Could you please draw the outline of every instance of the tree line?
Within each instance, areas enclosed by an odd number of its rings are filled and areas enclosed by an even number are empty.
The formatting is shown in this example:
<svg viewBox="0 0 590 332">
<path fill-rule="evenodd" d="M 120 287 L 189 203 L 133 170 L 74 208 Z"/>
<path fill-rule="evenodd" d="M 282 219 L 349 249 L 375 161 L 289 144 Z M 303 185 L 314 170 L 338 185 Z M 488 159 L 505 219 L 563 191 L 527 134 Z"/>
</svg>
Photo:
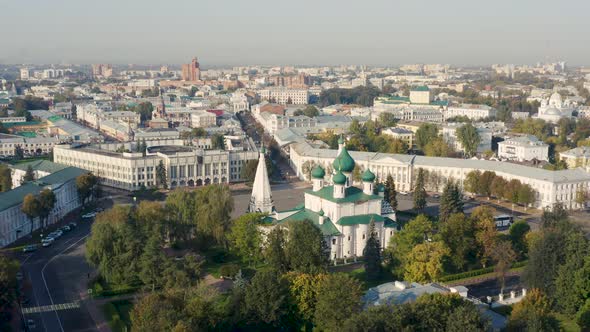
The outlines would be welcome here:
<svg viewBox="0 0 590 332">
<path fill-rule="evenodd" d="M 535 202 L 535 192 L 530 185 L 521 183 L 518 179 L 513 179 L 509 181 L 491 171 L 483 171 L 475 170 L 467 173 L 464 183 L 465 190 L 472 193 L 489 197 L 494 196 L 499 199 L 503 199 L 515 204 L 521 204 L 526 207 Z"/>
</svg>

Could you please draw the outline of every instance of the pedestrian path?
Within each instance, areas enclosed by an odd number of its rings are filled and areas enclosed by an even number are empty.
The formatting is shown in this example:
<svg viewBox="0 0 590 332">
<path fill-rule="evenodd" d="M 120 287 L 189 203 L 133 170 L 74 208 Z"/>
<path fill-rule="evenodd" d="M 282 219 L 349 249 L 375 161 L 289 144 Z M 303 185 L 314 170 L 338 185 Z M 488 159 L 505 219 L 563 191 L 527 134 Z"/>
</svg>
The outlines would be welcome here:
<svg viewBox="0 0 590 332">
<path fill-rule="evenodd" d="M 59 310 L 76 309 L 80 307 L 80 306 L 79 302 L 72 302 L 70 303 L 66 303 L 49 305 L 32 307 L 24 308 L 22 308 L 22 313 L 24 314 L 28 314 L 46 312 Z"/>
</svg>

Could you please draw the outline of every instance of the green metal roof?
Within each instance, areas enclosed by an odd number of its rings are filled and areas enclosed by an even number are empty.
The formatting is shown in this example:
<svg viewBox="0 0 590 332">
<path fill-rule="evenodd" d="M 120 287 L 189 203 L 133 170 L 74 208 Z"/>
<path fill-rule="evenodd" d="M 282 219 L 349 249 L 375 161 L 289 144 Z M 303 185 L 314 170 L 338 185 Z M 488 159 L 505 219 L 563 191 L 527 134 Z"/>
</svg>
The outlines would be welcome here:
<svg viewBox="0 0 590 332">
<path fill-rule="evenodd" d="M 413 87 L 412 91 L 429 91 L 429 88 L 426 86 L 418 86 L 414 88 Z"/>
<path fill-rule="evenodd" d="M 41 122 L 37 121 L 29 121 L 25 122 L 8 122 L 3 124 L 4 127 L 8 128 L 18 126 L 25 126 L 34 125 L 38 125 L 42 124 Z"/>
<path fill-rule="evenodd" d="M 367 214 L 363 215 L 360 215 L 343 217 L 338 220 L 337 224 L 343 226 L 347 226 L 363 224 L 369 224 L 372 220 L 375 222 L 384 222 L 384 227 L 388 227 L 393 228 L 397 227 L 397 225 L 394 221 L 389 218 L 376 214 Z"/>
<path fill-rule="evenodd" d="M 59 121 L 63 119 L 61 116 L 56 115 L 52 116 L 51 116 L 46 119 L 52 122 L 54 122 Z"/>
<path fill-rule="evenodd" d="M 345 189 L 345 198 L 333 198 L 333 186 L 327 186 L 315 192 L 311 190 L 307 190 L 306 193 L 334 202 L 339 203 L 346 203 L 359 202 L 373 200 L 382 200 L 382 197 L 378 195 L 369 195 L 365 194 L 362 190 L 356 187 L 349 187 Z"/>
<path fill-rule="evenodd" d="M 312 171 L 312 177 L 318 179 L 323 179 L 325 175 L 325 172 L 323 168 L 319 165 L 317 165 Z"/>
<path fill-rule="evenodd" d="M 29 166 L 36 171 L 40 171 L 49 173 L 53 173 L 69 167 L 62 164 L 54 163 L 50 161 L 46 160 L 33 160 L 35 161 L 26 162 L 13 165 L 11 168 L 17 169 L 25 171 Z"/>
<path fill-rule="evenodd" d="M 362 175 L 362 181 L 367 182 L 372 182 L 374 181 L 376 177 L 374 173 L 369 170 L 371 169 L 367 169 Z"/>
<path fill-rule="evenodd" d="M 33 138 L 37 137 L 37 134 L 34 132 L 22 131 L 24 132 L 20 132 L 16 133 L 17 135 L 22 136 L 28 138 Z"/>
<path fill-rule="evenodd" d="M 64 183 L 74 179 L 78 176 L 82 174 L 88 173 L 88 171 L 73 167 L 67 167 L 67 168 L 42 178 L 36 181 L 22 185 L 12 190 L 6 192 L 0 193 L 0 211 L 3 211 L 13 206 L 21 204 L 25 196 L 29 194 L 37 195 L 45 186 Z"/>
<path fill-rule="evenodd" d="M 279 224 L 292 222 L 296 222 L 305 220 L 309 220 L 317 227 L 318 227 L 324 236 L 335 236 L 341 234 L 336 227 L 329 218 L 325 217 L 323 224 L 319 225 L 319 214 L 310 210 L 306 209 L 302 209 L 302 210 L 281 220 L 277 221 Z"/>
</svg>

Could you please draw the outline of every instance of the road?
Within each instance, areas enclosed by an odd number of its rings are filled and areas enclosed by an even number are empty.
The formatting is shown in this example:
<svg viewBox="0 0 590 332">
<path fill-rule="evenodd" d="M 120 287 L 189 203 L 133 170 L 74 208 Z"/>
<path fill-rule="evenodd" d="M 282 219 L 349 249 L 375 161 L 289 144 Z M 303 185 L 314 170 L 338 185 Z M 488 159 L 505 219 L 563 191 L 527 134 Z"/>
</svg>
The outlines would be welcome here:
<svg viewBox="0 0 590 332">
<path fill-rule="evenodd" d="M 71 331 L 97 331 L 97 324 L 101 324 L 105 322 L 96 322 L 97 309 L 88 298 L 87 289 L 89 277 L 94 275 L 95 271 L 87 262 L 85 258 L 85 241 L 91 229 L 92 219 L 83 219 L 78 215 L 68 216 L 68 220 L 60 223 L 61 225 L 73 221 L 78 224 L 72 231 L 66 232 L 50 246 L 45 248 L 41 247 L 36 251 L 30 254 L 20 253 L 17 258 L 21 261 L 21 268 L 24 278 L 24 295 L 31 303 L 21 305 L 24 309 L 50 305 L 73 304 L 80 307 L 58 310 L 48 310 L 38 313 L 30 313 L 24 314 L 24 320 L 34 319 L 36 328 L 31 331 L 46 331 L 50 332 Z M 99 205 L 103 208 L 109 208 L 115 203 L 124 203 L 131 199 L 126 192 L 106 189 Z"/>
<path fill-rule="evenodd" d="M 29 255 L 21 255 L 23 275 L 29 286 L 25 290 L 25 296 L 30 299 L 30 303 L 22 306 L 26 308 L 79 302 L 86 293 L 86 284 L 89 274 L 94 270 L 85 262 L 83 246 L 86 238 L 90 231 L 90 222 L 80 221 L 75 229 L 66 233 L 51 246 L 46 248 L 41 248 Z M 33 331 L 94 331 L 96 326 L 83 302 L 79 308 L 60 310 L 50 310 L 39 313 L 24 314 L 25 320 L 34 319 L 36 327 Z"/>
</svg>

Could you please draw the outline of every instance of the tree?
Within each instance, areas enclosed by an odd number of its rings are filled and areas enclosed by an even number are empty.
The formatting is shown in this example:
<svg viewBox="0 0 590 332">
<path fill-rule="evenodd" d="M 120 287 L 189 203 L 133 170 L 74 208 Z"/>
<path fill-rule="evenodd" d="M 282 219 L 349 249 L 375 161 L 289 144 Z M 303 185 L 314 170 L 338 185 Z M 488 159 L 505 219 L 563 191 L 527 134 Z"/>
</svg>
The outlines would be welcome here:
<svg viewBox="0 0 590 332">
<path fill-rule="evenodd" d="M 148 332 L 167 331 L 172 331 L 178 324 L 181 317 L 182 309 L 181 304 L 168 297 L 163 294 L 157 293 L 151 293 L 142 297 L 134 305 L 130 315 L 133 331 L 144 331 Z"/>
<path fill-rule="evenodd" d="M 491 257 L 495 263 L 495 271 L 498 279 L 499 279 L 501 287 L 501 292 L 502 294 L 505 286 L 505 280 L 506 274 L 512 265 L 516 260 L 517 256 L 513 249 L 510 241 L 501 240 L 496 242 L 491 252 L 492 253 Z"/>
<path fill-rule="evenodd" d="M 264 256 L 270 267 L 278 271 L 283 271 L 287 270 L 288 266 L 288 261 L 285 252 L 286 239 L 285 236 L 285 230 L 280 226 L 275 226 L 269 233 L 267 238 L 266 245 L 264 249 Z"/>
<path fill-rule="evenodd" d="M 223 135 L 219 134 L 213 134 L 211 137 L 211 142 L 213 151 L 214 150 L 224 150 L 225 148 L 225 140 Z"/>
<path fill-rule="evenodd" d="M 394 115 L 395 114 L 391 113 L 384 112 L 379 115 L 378 120 L 379 124 L 383 127 L 393 127 L 397 124 L 397 120 Z"/>
<path fill-rule="evenodd" d="M 565 259 L 565 236 L 560 232 L 556 230 L 548 230 L 541 233 L 541 237 L 535 241 L 533 245 L 529 250 L 529 261 L 524 270 L 523 279 L 529 288 L 537 288 L 550 296 L 555 293 L 555 281 L 559 267 Z"/>
<path fill-rule="evenodd" d="M 482 174 L 480 179 L 478 183 L 478 189 L 477 193 L 488 197 L 492 195 L 492 184 L 496 176 L 495 172 L 488 171 L 484 171 Z"/>
<path fill-rule="evenodd" d="M 227 185 L 210 185 L 200 188 L 197 192 L 197 196 L 196 200 L 198 203 L 196 217 L 197 222 L 196 227 L 197 232 L 212 239 L 216 243 L 221 244 L 227 247 L 226 235 L 231 224 L 231 213 L 233 210 L 233 198 Z"/>
<path fill-rule="evenodd" d="M 364 263 L 365 272 L 368 280 L 375 280 L 380 277 L 382 268 L 381 263 L 381 248 L 379 239 L 377 238 L 377 234 L 375 230 L 375 224 L 372 218 L 369 227 L 369 233 L 366 245 L 363 251 Z"/>
<path fill-rule="evenodd" d="M 498 200 L 504 197 L 505 188 L 507 184 L 507 181 L 503 178 L 499 176 L 497 176 L 492 180 L 490 190 L 492 195 L 496 197 Z"/>
<path fill-rule="evenodd" d="M 34 219 L 40 215 L 40 203 L 37 197 L 32 194 L 28 194 L 24 197 L 22 205 L 21 210 L 28 218 L 31 224 L 31 228 L 30 233 L 32 234 L 34 227 Z"/>
<path fill-rule="evenodd" d="M 395 187 L 395 183 L 392 176 L 389 174 L 387 177 L 385 185 L 384 200 L 388 202 L 390 204 L 394 211 L 397 211 L 398 205 L 396 188 Z"/>
<path fill-rule="evenodd" d="M 450 181 L 446 184 L 441 197 L 439 211 L 439 221 L 444 222 L 449 218 L 451 214 L 456 213 L 463 213 L 463 204 L 461 192 L 457 184 Z"/>
<path fill-rule="evenodd" d="M 166 168 L 164 165 L 162 160 L 161 159 L 159 163 L 156 167 L 156 181 L 157 185 L 162 187 L 165 189 L 169 188 L 168 187 L 167 174 Z"/>
<path fill-rule="evenodd" d="M 326 253 L 326 245 L 321 231 L 309 220 L 304 220 L 300 221 L 294 221 L 289 224 L 288 239 L 286 242 L 285 253 L 289 263 L 290 268 L 294 270 L 309 273 L 323 270 L 328 260 Z"/>
<path fill-rule="evenodd" d="M 133 111 L 140 114 L 140 122 L 144 122 L 152 119 L 153 106 L 151 102 L 142 102 L 134 107 L 133 106 Z"/>
<path fill-rule="evenodd" d="M 165 266 L 166 258 L 160 245 L 161 239 L 156 235 L 152 235 L 148 239 L 142 254 L 139 259 L 139 277 L 146 286 L 150 286 L 152 293 L 158 287 L 160 286 L 163 278 L 163 266 Z"/>
<path fill-rule="evenodd" d="M 513 306 L 513 309 L 508 321 L 507 330 L 512 331 L 559 331 L 559 327 L 557 321 L 551 316 L 550 309 L 551 307 L 550 302 L 546 295 L 542 293 L 539 289 L 531 289 L 525 298 Z"/>
<path fill-rule="evenodd" d="M 40 220 L 43 226 L 46 227 L 47 219 L 54 207 L 56 202 L 56 197 L 54 193 L 51 189 L 46 188 L 41 191 L 38 196 L 39 206 L 39 214 Z"/>
<path fill-rule="evenodd" d="M 465 154 L 469 157 L 473 156 L 477 151 L 477 149 L 481 141 L 481 138 L 478 133 L 476 128 L 470 123 L 468 123 L 456 129 L 456 134 L 458 139 L 462 146 L 465 151 Z"/>
<path fill-rule="evenodd" d="M 337 273 L 335 274 L 330 274 L 319 283 L 317 297 L 314 319 L 315 326 L 320 330 L 329 331 L 336 331 L 346 319 L 361 311 L 361 299 L 362 291 L 359 282 L 355 279 L 345 274 Z"/>
<path fill-rule="evenodd" d="M 271 270 L 266 271 L 258 271 L 245 291 L 245 308 L 251 323 L 259 324 L 274 328 L 278 328 L 284 325 L 289 309 L 289 291 L 287 282 L 277 271 Z"/>
<path fill-rule="evenodd" d="M 4 164 L 0 164 L 0 192 L 4 192 L 8 191 L 12 189 L 12 172 L 10 168 L 6 165 Z"/>
<path fill-rule="evenodd" d="M 15 146 L 14 159 L 18 161 L 24 159 L 24 152 L 21 146 L 20 145 L 16 145 L 18 146 Z"/>
<path fill-rule="evenodd" d="M 478 248 L 478 259 L 485 268 L 488 261 L 492 256 L 492 252 L 498 237 L 498 232 L 494 220 L 493 211 L 491 208 L 484 206 L 478 206 L 472 213 L 470 217 L 475 224 L 476 229 L 475 238 Z"/>
<path fill-rule="evenodd" d="M 404 226 L 390 241 L 389 246 L 384 254 L 390 268 L 397 270 L 399 274 L 403 273 L 404 267 L 407 263 L 407 258 L 412 249 L 417 245 L 424 242 L 431 237 L 433 230 L 433 224 L 424 214 L 419 215 Z"/>
<path fill-rule="evenodd" d="M 590 196 L 587 190 L 583 188 L 579 188 L 576 193 L 575 200 L 576 203 L 582 208 L 583 208 L 586 206 L 586 202 L 589 200 Z"/>
<path fill-rule="evenodd" d="M 76 178 L 76 185 L 77 189 L 82 205 L 86 205 L 85 204 L 87 200 L 95 191 L 98 184 L 98 178 L 91 173 L 87 173 L 81 175 Z"/>
<path fill-rule="evenodd" d="M 466 301 L 457 294 L 448 294 L 436 293 L 434 294 L 426 294 L 418 297 L 413 307 L 414 315 L 413 319 L 417 325 L 413 330 L 424 331 L 486 331 L 489 323 L 480 315 L 477 306 L 469 301 Z"/>
<path fill-rule="evenodd" d="M 575 315 L 590 297 L 590 244 L 581 231 L 577 229 L 571 231 L 566 235 L 564 260 L 558 269 L 555 281 L 555 294 L 553 298 L 559 310 L 563 313 L 571 317 Z"/>
<path fill-rule="evenodd" d="M 290 294 L 296 308 L 298 319 L 302 321 L 303 325 L 311 329 L 317 301 L 317 296 L 319 289 L 320 282 L 328 276 L 325 274 L 308 274 L 296 272 L 290 272 L 284 275 L 289 282 L 289 288 Z"/>
<path fill-rule="evenodd" d="M 426 143 L 423 149 L 424 155 L 432 157 L 449 157 L 456 153 L 455 152 L 452 147 L 447 144 L 442 137 L 435 137 Z"/>
<path fill-rule="evenodd" d="M 438 128 L 435 124 L 427 123 L 422 123 L 416 132 L 415 136 L 416 138 L 416 144 L 419 149 L 424 150 L 425 146 L 430 142 L 438 137 Z"/>
<path fill-rule="evenodd" d="M 407 258 L 407 263 L 405 267 L 404 279 L 410 281 L 422 283 L 438 280 L 442 275 L 444 271 L 444 261 L 451 253 L 444 243 L 439 241 L 435 242 L 425 242 L 417 245 L 412 249 Z"/>
<path fill-rule="evenodd" d="M 464 214 L 460 213 L 454 213 L 449 216 L 446 222 L 440 224 L 440 228 L 439 233 L 441 238 L 449 249 L 451 253 L 450 260 L 457 271 L 463 271 L 468 263 L 474 262 L 477 254 L 477 248 L 475 240 L 475 233 L 476 231 L 475 224 L 472 219 L 466 218 Z"/>
<path fill-rule="evenodd" d="M 294 114 L 297 115 L 304 115 L 308 117 L 312 117 L 312 118 L 320 115 L 320 113 L 318 109 L 315 106 L 311 105 L 307 105 L 301 112 L 300 114 Z"/>
<path fill-rule="evenodd" d="M 35 173 L 31 166 L 32 165 L 28 165 L 26 169 L 25 174 L 22 179 L 21 182 L 21 184 L 23 184 L 34 181 L 35 179 Z"/>
<path fill-rule="evenodd" d="M 262 241 L 263 239 L 259 229 L 260 223 L 265 214 L 254 213 L 250 213 L 241 216 L 233 221 L 228 238 L 230 245 L 230 249 L 243 259 L 243 261 L 247 262 L 251 265 L 259 261 L 262 256 Z"/>
<path fill-rule="evenodd" d="M 419 167 L 413 194 L 414 209 L 421 211 L 426 207 L 426 192 L 425 187 L 424 170 Z"/>
<path fill-rule="evenodd" d="M 0 314 L 10 312 L 17 298 L 17 293 L 18 287 L 16 274 L 19 271 L 20 265 L 17 261 L 9 258 L 2 253 L 0 253 Z M 0 321 L 0 328 L 5 328 L 4 322 Z M 11 330 L 8 326 L 7 331 Z"/>
<path fill-rule="evenodd" d="M 473 194 L 477 194 L 479 193 L 481 188 L 480 181 L 482 174 L 479 170 L 476 170 L 469 172 L 466 177 L 464 183 L 464 187 L 466 191 L 471 193 Z"/>
<path fill-rule="evenodd" d="M 511 225 L 509 231 L 509 236 L 513 247 L 515 251 L 519 257 L 524 257 L 527 252 L 526 238 L 526 234 L 530 231 L 530 227 L 526 221 L 518 220 Z"/>
</svg>

